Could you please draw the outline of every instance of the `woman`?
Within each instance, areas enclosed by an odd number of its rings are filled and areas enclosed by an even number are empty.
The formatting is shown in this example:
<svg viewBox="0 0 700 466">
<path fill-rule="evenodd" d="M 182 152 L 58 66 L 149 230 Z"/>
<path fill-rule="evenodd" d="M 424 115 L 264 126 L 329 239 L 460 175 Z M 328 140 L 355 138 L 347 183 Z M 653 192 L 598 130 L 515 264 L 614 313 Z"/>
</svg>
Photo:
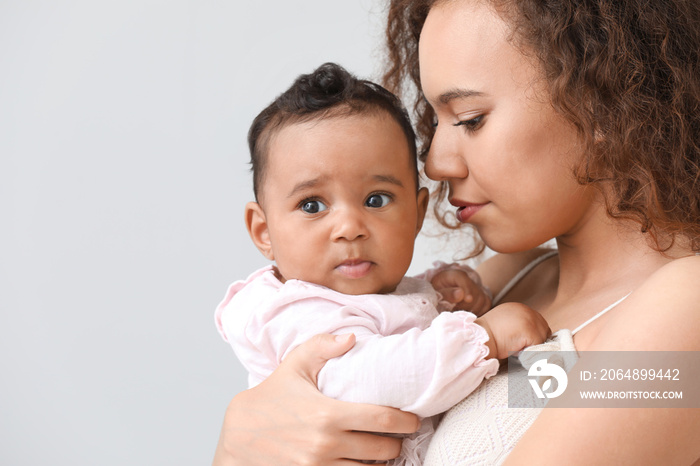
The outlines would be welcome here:
<svg viewBox="0 0 700 466">
<path fill-rule="evenodd" d="M 447 185 L 444 191 L 459 222 L 473 224 L 486 245 L 501 253 L 480 266 L 482 277 L 504 301 L 520 301 L 540 311 L 554 331 L 574 328 L 594 317 L 572 340 L 577 350 L 652 351 L 700 351 L 700 289 L 697 285 L 700 264 L 700 152 L 700 6 L 694 1 L 513 2 L 465 0 L 428 2 L 394 0 L 390 7 L 388 32 L 392 65 L 387 83 L 397 89 L 406 76 L 422 88 L 416 108 L 421 118 L 419 128 L 427 147 L 426 175 Z M 315 390 L 314 376 L 326 360 L 352 347 L 352 338 L 319 337 L 298 349 L 264 384 L 236 396 L 229 406 L 214 464 L 357 464 L 342 458 L 387 460 L 399 453 L 398 440 L 363 432 L 411 432 L 417 426 L 415 417 L 392 409 L 330 401 Z M 510 453 L 505 463 L 618 464 L 691 464 L 700 458 L 700 409 L 544 409 Z M 548 256 L 512 287 L 505 284 L 541 251 L 533 248 L 555 237 L 559 255 Z"/>
</svg>

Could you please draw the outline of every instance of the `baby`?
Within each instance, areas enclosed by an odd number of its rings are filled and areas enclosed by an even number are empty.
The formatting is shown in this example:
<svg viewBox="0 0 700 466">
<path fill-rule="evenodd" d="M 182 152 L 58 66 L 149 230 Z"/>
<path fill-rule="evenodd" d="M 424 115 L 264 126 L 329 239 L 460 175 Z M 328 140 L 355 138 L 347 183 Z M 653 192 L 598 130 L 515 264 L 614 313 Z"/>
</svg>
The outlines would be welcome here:
<svg viewBox="0 0 700 466">
<path fill-rule="evenodd" d="M 417 278 L 404 278 L 412 259 L 415 238 L 421 228 L 428 201 L 427 189 L 419 187 L 414 134 L 408 115 L 397 98 L 377 84 L 357 79 L 335 64 L 325 64 L 309 75 L 301 75 L 292 86 L 254 119 L 249 136 L 256 202 L 246 204 L 245 221 L 252 240 L 265 257 L 276 262 L 231 285 L 216 312 L 217 327 L 248 371 L 250 387 L 268 377 L 291 350 L 317 333 L 356 334 L 356 345 L 342 357 L 329 360 L 318 375 L 318 388 L 325 394 L 342 400 L 392 406 L 425 417 L 420 431 L 404 441 L 401 457 L 392 464 L 421 464 L 437 415 L 449 409 L 499 369 L 498 358 L 544 340 L 549 329 L 539 314 L 522 304 L 506 303 L 487 311 L 491 303 L 474 270 L 455 264 L 443 264 Z M 436 290 L 453 293 L 456 306 L 445 301 Z"/>
</svg>

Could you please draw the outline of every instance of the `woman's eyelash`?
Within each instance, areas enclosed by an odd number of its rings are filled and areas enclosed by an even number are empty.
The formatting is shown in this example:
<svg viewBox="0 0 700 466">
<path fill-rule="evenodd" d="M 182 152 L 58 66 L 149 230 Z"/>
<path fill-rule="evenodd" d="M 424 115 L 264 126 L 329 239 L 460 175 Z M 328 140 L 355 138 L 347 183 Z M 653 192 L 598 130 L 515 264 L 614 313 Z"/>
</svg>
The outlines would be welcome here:
<svg viewBox="0 0 700 466">
<path fill-rule="evenodd" d="M 466 131 L 472 132 L 477 130 L 482 124 L 484 119 L 484 115 L 480 115 L 471 119 L 459 121 L 453 124 L 454 127 L 463 126 Z M 435 117 L 431 123 L 434 128 L 438 127 L 438 121 Z"/>
<path fill-rule="evenodd" d="M 466 131 L 472 132 L 477 130 L 481 125 L 483 123 L 484 115 L 480 115 L 476 117 L 471 119 L 456 122 L 453 126 L 463 126 Z"/>
</svg>

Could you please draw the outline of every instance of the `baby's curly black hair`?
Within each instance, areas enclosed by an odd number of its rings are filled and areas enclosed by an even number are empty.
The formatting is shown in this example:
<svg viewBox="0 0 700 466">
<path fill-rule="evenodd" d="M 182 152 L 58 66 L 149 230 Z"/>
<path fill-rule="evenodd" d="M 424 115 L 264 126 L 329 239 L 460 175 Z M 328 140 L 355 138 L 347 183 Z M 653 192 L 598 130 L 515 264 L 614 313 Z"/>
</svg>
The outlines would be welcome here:
<svg viewBox="0 0 700 466">
<path fill-rule="evenodd" d="M 258 199 L 264 178 L 270 139 L 282 129 L 292 124 L 327 118 L 337 118 L 360 114 L 376 114 L 383 111 L 396 121 L 404 132 L 409 148 L 411 160 L 416 168 L 416 186 L 418 186 L 418 175 L 416 158 L 416 137 L 407 112 L 397 97 L 378 84 L 357 78 L 339 65 L 332 63 L 325 63 L 309 74 L 300 75 L 288 90 L 280 95 L 254 119 L 248 134 L 251 169 L 253 173 L 255 198 Z"/>
</svg>

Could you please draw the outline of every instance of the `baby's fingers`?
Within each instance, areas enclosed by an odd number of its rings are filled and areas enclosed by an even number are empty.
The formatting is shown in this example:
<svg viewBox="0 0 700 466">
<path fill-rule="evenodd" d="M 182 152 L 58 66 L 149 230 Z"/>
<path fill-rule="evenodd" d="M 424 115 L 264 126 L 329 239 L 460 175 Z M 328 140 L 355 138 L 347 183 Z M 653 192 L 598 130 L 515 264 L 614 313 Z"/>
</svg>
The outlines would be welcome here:
<svg viewBox="0 0 700 466">
<path fill-rule="evenodd" d="M 527 335 L 523 347 L 529 346 L 542 343 L 550 337 L 552 333 L 550 328 L 545 319 L 538 313 L 537 313 L 533 322 L 533 324 L 530 328 L 530 331 Z"/>
<path fill-rule="evenodd" d="M 465 298 L 465 293 L 463 289 L 458 287 L 452 287 L 448 288 L 444 288 L 437 291 L 442 295 L 443 299 L 453 304 L 461 303 Z"/>
<path fill-rule="evenodd" d="M 535 315 L 537 331 L 539 332 L 539 336 L 541 337 L 543 341 L 550 337 L 552 333 L 550 328 L 546 320 L 540 313 L 536 313 Z"/>
</svg>

